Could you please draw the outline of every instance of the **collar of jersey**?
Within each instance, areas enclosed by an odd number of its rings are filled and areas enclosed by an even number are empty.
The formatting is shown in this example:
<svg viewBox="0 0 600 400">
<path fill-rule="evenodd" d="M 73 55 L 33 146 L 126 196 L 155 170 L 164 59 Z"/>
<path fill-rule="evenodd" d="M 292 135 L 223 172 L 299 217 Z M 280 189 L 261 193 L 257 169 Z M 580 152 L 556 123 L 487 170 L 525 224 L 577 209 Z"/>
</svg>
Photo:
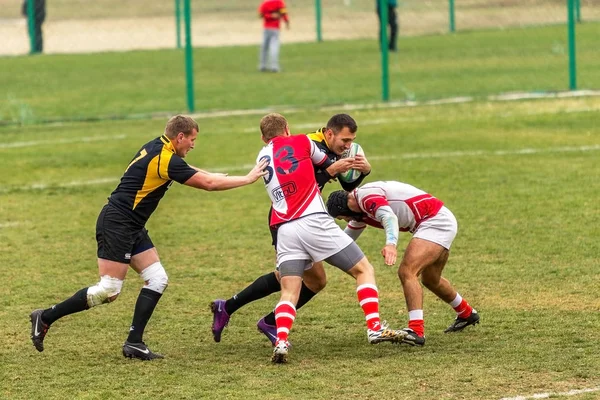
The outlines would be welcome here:
<svg viewBox="0 0 600 400">
<path fill-rule="evenodd" d="M 160 139 L 165 145 L 164 147 L 173 153 L 175 153 L 175 151 L 173 145 L 171 141 L 167 136 L 163 134 L 160 138 Z"/>
<path fill-rule="evenodd" d="M 325 146 L 329 149 L 330 149 L 324 135 L 324 130 L 327 128 L 321 128 L 315 132 L 307 134 L 307 135 L 311 140 L 320 142 L 321 143 L 325 144 Z"/>
</svg>

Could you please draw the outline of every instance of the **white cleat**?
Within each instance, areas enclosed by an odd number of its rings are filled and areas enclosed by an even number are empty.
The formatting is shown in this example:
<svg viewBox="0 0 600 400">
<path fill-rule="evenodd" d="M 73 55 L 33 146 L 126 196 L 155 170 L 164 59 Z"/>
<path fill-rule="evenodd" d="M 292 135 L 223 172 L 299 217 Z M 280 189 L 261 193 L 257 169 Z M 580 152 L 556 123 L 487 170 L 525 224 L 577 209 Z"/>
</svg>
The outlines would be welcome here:
<svg viewBox="0 0 600 400">
<path fill-rule="evenodd" d="M 287 363 L 287 357 L 290 345 L 288 341 L 278 340 L 275 345 L 272 356 L 271 361 L 274 363 Z"/>
</svg>

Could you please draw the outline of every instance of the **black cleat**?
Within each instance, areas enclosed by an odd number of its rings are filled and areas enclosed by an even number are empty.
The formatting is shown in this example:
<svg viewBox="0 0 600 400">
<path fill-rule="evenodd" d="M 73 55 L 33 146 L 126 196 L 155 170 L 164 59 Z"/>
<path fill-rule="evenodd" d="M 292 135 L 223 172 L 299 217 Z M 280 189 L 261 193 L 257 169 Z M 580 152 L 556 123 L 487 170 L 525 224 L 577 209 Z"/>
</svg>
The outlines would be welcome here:
<svg viewBox="0 0 600 400">
<path fill-rule="evenodd" d="M 425 343 L 425 337 L 423 336 L 419 336 L 416 332 L 409 328 L 404 328 L 403 331 L 407 334 L 402 338 L 401 342 L 412 346 L 423 346 Z"/>
<path fill-rule="evenodd" d="M 30 315 L 31 325 L 32 323 L 31 332 L 31 339 L 37 351 L 42 352 L 44 349 L 43 341 L 50 326 L 43 322 L 41 317 L 43 312 L 42 308 L 33 311 Z"/>
<path fill-rule="evenodd" d="M 129 358 L 134 358 L 142 360 L 146 360 L 161 359 L 165 357 L 159 353 L 154 353 L 146 346 L 144 342 L 136 343 L 130 343 L 126 341 L 123 346 L 123 356 Z"/>
<path fill-rule="evenodd" d="M 457 317 L 454 321 L 443 333 L 457 332 L 461 331 L 468 326 L 478 324 L 480 320 L 480 316 L 474 308 L 469 317 L 463 318 Z"/>
</svg>

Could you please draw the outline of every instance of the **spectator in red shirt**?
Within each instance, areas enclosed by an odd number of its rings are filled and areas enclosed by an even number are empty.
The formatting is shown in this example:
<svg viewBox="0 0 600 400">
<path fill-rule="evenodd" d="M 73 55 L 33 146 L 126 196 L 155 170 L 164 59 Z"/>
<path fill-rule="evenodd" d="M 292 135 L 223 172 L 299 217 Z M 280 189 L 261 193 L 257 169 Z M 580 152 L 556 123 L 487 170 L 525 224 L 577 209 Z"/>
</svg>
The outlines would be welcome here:
<svg viewBox="0 0 600 400">
<path fill-rule="evenodd" d="M 264 0 L 259 7 L 258 11 L 260 16 L 263 20 L 264 33 L 260 51 L 260 65 L 259 67 L 261 72 L 280 72 L 279 59 L 280 41 L 279 37 L 280 33 L 280 21 L 282 18 L 289 30 L 289 20 L 285 4 L 283 0 Z"/>
</svg>

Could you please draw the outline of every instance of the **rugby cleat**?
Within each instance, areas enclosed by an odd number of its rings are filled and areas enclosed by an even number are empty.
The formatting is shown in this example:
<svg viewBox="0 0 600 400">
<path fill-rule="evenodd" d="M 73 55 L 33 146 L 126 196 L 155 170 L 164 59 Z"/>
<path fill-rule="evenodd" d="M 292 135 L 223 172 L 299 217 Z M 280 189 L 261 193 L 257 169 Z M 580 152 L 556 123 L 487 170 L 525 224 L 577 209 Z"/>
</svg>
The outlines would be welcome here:
<svg viewBox="0 0 600 400">
<path fill-rule="evenodd" d="M 44 346 L 43 342 L 50 325 L 45 324 L 42 320 L 42 314 L 44 310 L 38 309 L 33 311 L 30 315 L 31 327 L 31 339 L 37 351 L 41 352 L 44 350 Z"/>
<path fill-rule="evenodd" d="M 146 346 L 144 342 L 136 343 L 131 343 L 126 341 L 123 346 L 122 352 L 124 357 L 128 358 L 144 360 L 162 359 L 164 356 L 158 353 L 154 353 Z"/>
<path fill-rule="evenodd" d="M 400 343 L 404 343 L 413 346 L 423 346 L 425 343 L 425 338 L 424 336 L 420 336 L 413 330 L 409 328 L 405 328 L 402 330 L 405 334 Z"/>
<path fill-rule="evenodd" d="M 444 333 L 457 332 L 461 331 L 468 326 L 478 324 L 480 320 L 480 316 L 474 308 L 470 315 L 465 318 L 461 318 L 457 316 L 453 323 L 444 331 Z"/>
<path fill-rule="evenodd" d="M 386 342 L 397 343 L 401 342 L 406 334 L 403 330 L 395 330 L 389 329 L 388 325 L 384 322 L 379 330 L 375 330 L 367 329 L 368 341 L 371 344 L 377 344 L 382 342 Z"/>
<path fill-rule="evenodd" d="M 266 336 L 271 342 L 273 346 L 275 346 L 277 339 L 277 327 L 273 325 L 270 325 L 266 323 L 264 317 L 258 321 L 257 326 L 258 330 Z"/>
<path fill-rule="evenodd" d="M 274 347 L 273 354 L 271 358 L 272 363 L 287 363 L 287 357 L 290 345 L 287 340 L 280 340 L 276 342 Z"/>
<path fill-rule="evenodd" d="M 213 319 L 212 328 L 213 337 L 215 342 L 220 342 L 222 332 L 227 325 L 230 319 L 229 314 L 225 311 L 225 306 L 226 300 L 218 299 L 210 303 L 210 307 L 213 314 Z"/>
</svg>

